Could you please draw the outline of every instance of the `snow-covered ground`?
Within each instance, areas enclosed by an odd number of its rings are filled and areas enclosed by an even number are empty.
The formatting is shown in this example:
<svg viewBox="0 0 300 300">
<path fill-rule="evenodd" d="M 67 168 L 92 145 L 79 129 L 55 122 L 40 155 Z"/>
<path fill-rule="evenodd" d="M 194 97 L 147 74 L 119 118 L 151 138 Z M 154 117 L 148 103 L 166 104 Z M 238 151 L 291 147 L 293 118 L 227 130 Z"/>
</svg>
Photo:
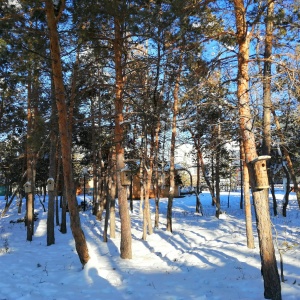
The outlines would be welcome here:
<svg viewBox="0 0 300 300">
<path fill-rule="evenodd" d="M 38 212 L 38 219 L 35 224 L 35 234 L 32 242 L 26 242 L 26 229 L 23 223 L 12 223 L 23 216 L 24 211 L 18 216 L 15 202 L 6 216 L 0 219 L 0 299 L 13 300 L 36 300 L 45 299 L 49 300 L 106 299 L 161 299 L 165 300 L 208 299 L 230 300 L 263 299 L 263 283 L 260 270 L 259 249 L 247 249 L 246 244 L 244 213 L 239 207 L 240 193 L 230 193 L 230 207 L 227 208 L 228 193 L 222 193 L 222 208 L 226 213 L 225 217 L 219 220 L 214 217 L 215 208 L 211 206 L 211 197 L 206 191 L 200 195 L 204 210 L 204 216 L 195 213 L 195 196 L 191 195 L 174 200 L 173 234 L 166 232 L 166 214 L 167 198 L 160 201 L 160 226 L 146 241 L 142 241 L 142 219 L 139 213 L 139 201 L 134 201 L 134 211 L 132 215 L 133 260 L 124 260 L 119 257 L 120 236 L 119 231 L 120 225 L 118 220 L 117 227 L 117 238 L 106 243 L 102 242 L 103 223 L 96 221 L 90 210 L 81 213 L 82 226 L 87 240 L 91 259 L 83 270 L 74 248 L 74 242 L 68 226 L 68 234 L 61 234 L 57 226 L 56 233 L 56 245 L 46 246 L 46 215 L 37 199 L 36 203 L 36 212 Z M 297 206 L 295 195 L 292 193 L 286 219 L 281 215 L 271 218 L 278 236 L 278 245 L 286 250 L 283 256 L 285 281 L 282 285 L 282 295 L 284 300 L 293 299 L 300 299 L 300 212 Z M 278 189 L 279 211 L 282 205 L 281 201 L 283 192 Z M 4 207 L 3 196 L 0 200 L 0 210 Z M 255 222 L 253 222 L 256 246 L 257 242 Z M 279 270 L 280 271 L 278 250 L 276 250 Z M 151 208 L 154 213 L 154 204 L 151 200 Z"/>
</svg>

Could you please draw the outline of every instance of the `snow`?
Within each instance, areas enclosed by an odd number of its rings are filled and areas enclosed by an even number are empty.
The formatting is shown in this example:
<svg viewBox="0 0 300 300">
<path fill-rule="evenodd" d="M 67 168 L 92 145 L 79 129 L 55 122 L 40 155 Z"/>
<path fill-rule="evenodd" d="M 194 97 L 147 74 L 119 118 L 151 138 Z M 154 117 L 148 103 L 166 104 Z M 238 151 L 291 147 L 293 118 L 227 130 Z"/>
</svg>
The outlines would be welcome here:
<svg viewBox="0 0 300 300">
<path fill-rule="evenodd" d="M 133 245 L 133 260 L 124 260 L 119 257 L 120 225 L 117 220 L 117 238 L 106 243 L 102 242 L 103 222 L 96 221 L 90 210 L 80 212 L 83 230 L 87 240 L 91 258 L 83 270 L 74 247 L 74 242 L 68 226 L 68 234 L 61 234 L 57 226 L 56 231 L 56 245 L 46 246 L 46 216 L 39 201 L 35 202 L 38 219 L 35 223 L 35 233 L 32 242 L 26 241 L 26 229 L 23 223 L 14 222 L 24 216 L 18 214 L 15 202 L 6 215 L 0 219 L 0 266 L 1 270 L 0 291 L 0 299 L 13 300 L 32 300 L 49 299 L 53 300 L 82 299 L 151 299 L 174 300 L 186 299 L 209 300 L 223 299 L 256 300 L 263 299 L 263 282 L 260 270 L 260 259 L 256 231 L 253 223 L 256 245 L 256 249 L 247 249 L 246 244 L 244 213 L 239 207 L 240 192 L 230 193 L 230 207 L 227 208 L 228 193 L 222 193 L 221 203 L 224 213 L 221 220 L 214 218 L 215 208 L 211 206 L 211 198 L 207 192 L 202 192 L 201 199 L 205 216 L 195 213 L 195 195 L 189 195 L 174 199 L 173 234 L 166 231 L 166 215 L 167 199 L 160 199 L 160 228 L 154 230 L 153 234 L 147 237 L 147 241 L 142 241 L 142 218 L 139 212 L 139 202 L 134 200 L 134 210 L 131 214 Z M 291 194 L 291 198 L 286 219 L 280 214 L 276 217 L 271 217 L 278 236 L 278 245 L 286 250 L 283 255 L 285 281 L 282 285 L 283 300 L 300 299 L 300 212 L 297 206 L 295 194 Z M 283 190 L 277 190 L 279 210 L 282 206 Z M 2 196 L 0 202 L 0 209 L 3 209 L 5 202 Z M 278 267 L 280 272 L 278 249 L 276 249 Z M 151 199 L 151 208 L 154 213 L 154 201 Z"/>
</svg>

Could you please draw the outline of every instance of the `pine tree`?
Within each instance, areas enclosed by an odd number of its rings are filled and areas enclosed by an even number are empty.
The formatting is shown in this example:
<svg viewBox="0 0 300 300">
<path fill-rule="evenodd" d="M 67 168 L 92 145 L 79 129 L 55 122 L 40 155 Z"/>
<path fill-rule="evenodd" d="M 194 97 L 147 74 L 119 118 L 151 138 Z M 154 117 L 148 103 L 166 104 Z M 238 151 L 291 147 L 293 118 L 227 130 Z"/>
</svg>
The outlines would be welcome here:
<svg viewBox="0 0 300 300">
<path fill-rule="evenodd" d="M 57 24 L 64 8 L 65 2 L 61 0 L 61 6 L 56 17 L 55 8 L 51 0 L 45 1 L 46 7 L 46 14 L 49 31 L 50 47 L 51 51 L 52 67 L 54 85 L 56 102 L 58 114 L 59 129 L 61 148 L 63 171 L 66 197 L 67 197 L 69 207 L 72 233 L 75 241 L 76 249 L 83 267 L 88 262 L 89 258 L 88 250 L 84 234 L 81 228 L 79 214 L 76 202 L 72 168 L 72 164 L 71 141 L 70 143 L 71 133 L 69 132 L 68 115 L 65 96 L 65 91 L 63 81 L 63 76 L 60 51 L 59 42 L 59 37 L 57 28 Z"/>
</svg>

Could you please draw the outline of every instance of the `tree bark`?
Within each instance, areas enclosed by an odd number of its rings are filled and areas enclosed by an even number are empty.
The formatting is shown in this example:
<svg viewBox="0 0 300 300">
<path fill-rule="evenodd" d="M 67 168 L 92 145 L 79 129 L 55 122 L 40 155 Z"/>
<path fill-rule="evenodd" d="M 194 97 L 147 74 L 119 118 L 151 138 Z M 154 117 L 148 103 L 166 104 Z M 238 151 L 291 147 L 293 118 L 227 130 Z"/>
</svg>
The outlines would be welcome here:
<svg viewBox="0 0 300 300">
<path fill-rule="evenodd" d="M 115 238 L 115 233 L 116 227 L 115 220 L 115 216 L 116 188 L 116 158 L 115 149 L 113 148 L 111 155 L 111 177 L 110 198 L 110 213 L 109 211 L 110 219 L 110 238 Z"/>
<path fill-rule="evenodd" d="M 245 155 L 243 147 L 243 146 L 242 142 L 240 146 L 241 155 L 241 159 L 243 164 L 243 169 L 242 167 L 243 172 L 242 174 L 243 178 L 243 182 L 244 188 L 243 186 L 244 194 L 244 200 L 245 204 L 244 206 L 245 214 L 246 228 L 247 246 L 248 248 L 253 249 L 255 248 L 253 232 L 252 223 L 252 215 L 251 208 L 250 195 L 249 176 L 248 169 L 247 165 L 245 161 Z"/>
<path fill-rule="evenodd" d="M 271 156 L 271 141 L 272 143 L 271 134 L 271 109 L 272 105 L 271 98 L 271 67 L 272 65 L 271 60 L 272 52 L 273 30 L 274 0 L 268 0 L 267 15 L 265 21 L 266 32 L 265 43 L 264 61 L 263 78 L 263 136 L 262 151 L 263 155 Z M 273 201 L 273 209 L 275 217 L 277 214 L 277 206 L 276 199 L 274 191 L 274 184 L 271 184 L 271 189 Z M 267 166 L 269 182 L 273 183 L 272 176 L 270 169 L 271 162 L 269 159 L 267 162 Z"/>
<path fill-rule="evenodd" d="M 27 227 L 27 240 L 32 241 L 33 234 L 34 230 L 34 189 L 33 184 L 34 182 L 33 173 L 34 151 L 32 143 L 33 127 L 33 114 L 32 99 L 33 95 L 32 78 L 31 70 L 29 70 L 28 79 L 28 90 L 27 98 L 28 96 L 27 103 L 28 104 L 27 111 L 27 145 L 26 149 L 27 169 L 27 182 L 31 187 L 26 193 L 26 221 L 25 223 Z"/>
<path fill-rule="evenodd" d="M 266 26 L 265 49 L 264 58 L 263 83 L 263 145 L 262 149 L 264 155 L 270 155 L 271 151 L 271 59 L 272 51 L 273 29 L 273 24 L 274 0 L 268 0 L 268 4 L 266 21 Z"/>
<path fill-rule="evenodd" d="M 245 160 L 248 167 L 252 192 L 255 206 L 257 225 L 257 229 L 259 241 L 262 269 L 262 273 L 264 281 L 264 296 L 266 299 L 281 300 L 281 288 L 274 247 L 272 236 L 272 232 L 269 208 L 268 189 L 261 190 L 256 188 L 256 175 L 252 161 L 257 158 L 257 154 L 254 134 L 252 130 L 253 120 L 250 109 L 249 84 L 248 64 L 249 58 L 249 48 L 251 35 L 248 31 L 248 27 L 246 19 L 246 11 L 243 0 L 233 0 L 234 5 L 237 31 L 236 35 L 239 48 L 238 57 L 238 81 L 237 94 L 239 105 L 240 126 L 245 154 Z"/>
<path fill-rule="evenodd" d="M 62 69 L 61 58 L 59 43 L 59 39 L 57 27 L 58 18 L 61 14 L 64 7 L 65 1 L 61 1 L 61 9 L 59 12 L 57 17 L 55 17 L 53 2 L 50 0 L 45 0 L 46 8 L 46 14 L 49 31 L 50 45 L 51 59 L 56 102 L 58 114 L 59 129 L 59 133 L 61 145 L 61 151 L 65 190 L 69 208 L 70 216 L 71 228 L 74 239 L 77 252 L 83 267 L 88 261 L 90 259 L 84 234 L 81 228 L 79 213 L 76 198 L 73 178 L 71 145 L 70 141 L 71 137 L 71 133 L 69 131 L 68 116 Z"/>
<path fill-rule="evenodd" d="M 220 201 L 220 155 L 221 149 L 220 145 L 221 127 L 219 123 L 217 126 L 217 134 L 216 157 L 216 172 L 215 176 L 216 180 L 215 182 L 216 190 L 216 201 L 215 203 L 216 207 L 216 211 L 215 215 L 218 219 L 219 217 L 221 212 Z M 220 120 L 219 121 L 220 123 Z"/>
<path fill-rule="evenodd" d="M 55 190 L 53 191 L 48 191 L 48 204 L 47 225 L 47 246 L 51 246 L 49 245 L 55 244 L 54 221 L 55 205 Z M 52 129 L 50 141 L 50 152 L 49 173 L 49 178 L 55 179 L 56 165 L 56 136 L 54 130 Z"/>
<path fill-rule="evenodd" d="M 51 122 L 50 143 L 50 147 L 49 170 L 49 178 L 51 178 L 55 181 L 57 169 L 56 164 L 57 166 L 57 129 L 55 124 L 57 124 L 56 111 L 56 105 L 54 96 L 54 92 L 53 79 L 52 82 L 52 91 L 51 104 L 52 108 L 51 115 Z M 48 203 L 47 226 L 47 247 L 55 243 L 54 219 L 55 207 L 55 191 L 56 189 L 54 185 L 54 191 L 48 191 Z"/>
<path fill-rule="evenodd" d="M 281 129 L 280 123 L 278 119 L 274 108 L 271 105 L 271 110 L 273 115 L 276 127 L 277 133 L 280 139 L 282 145 L 283 153 L 285 159 L 287 163 L 287 167 L 290 173 L 290 174 L 293 184 L 297 199 L 299 209 L 300 207 L 300 190 L 298 186 L 296 175 L 291 158 L 289 154 L 288 150 L 285 145 L 286 143 L 285 137 Z"/>
<path fill-rule="evenodd" d="M 181 76 L 182 65 L 183 55 L 184 54 L 180 53 L 178 65 L 178 69 L 175 81 L 175 85 L 173 93 L 174 102 L 173 105 L 172 130 L 171 138 L 170 155 L 170 164 L 169 177 L 170 185 L 168 201 L 167 214 L 167 231 L 173 232 L 172 223 L 172 210 L 175 188 L 175 152 L 176 136 L 177 118 L 178 112 L 179 96 L 179 92 Z"/>
<path fill-rule="evenodd" d="M 287 168 L 285 164 L 284 166 L 284 162 L 282 162 L 283 168 L 283 170 L 287 179 L 285 190 L 284 200 L 283 205 L 282 211 L 283 217 L 287 217 L 286 216 L 287 207 L 289 202 L 290 184 L 290 176 Z"/>
<path fill-rule="evenodd" d="M 56 153 L 57 169 L 55 181 L 56 182 L 55 189 L 55 216 L 56 226 L 59 226 L 59 207 L 58 202 L 59 204 L 58 198 L 59 190 L 60 186 L 59 183 L 61 175 L 60 176 L 61 164 L 61 157 L 59 148 L 59 144 L 57 141 L 56 149 Z"/>
<path fill-rule="evenodd" d="M 197 160 L 202 173 L 206 184 L 207 184 L 210 194 L 212 198 L 212 202 L 215 204 L 217 202 L 214 190 L 212 186 L 211 182 L 210 182 L 206 172 L 206 166 L 203 157 L 201 149 L 200 140 L 197 139 L 191 128 L 188 128 L 189 131 L 192 137 L 197 153 Z M 199 194 L 201 191 L 198 192 L 198 193 Z M 201 177 L 199 176 L 198 176 L 196 177 Z"/>
<path fill-rule="evenodd" d="M 119 17 L 114 17 L 115 33 L 115 37 L 113 46 L 114 50 L 115 64 L 116 84 L 115 107 L 115 138 L 116 158 L 117 184 L 119 208 L 121 223 L 121 235 L 120 256 L 124 259 L 132 259 L 132 248 L 131 225 L 127 199 L 127 188 L 121 184 L 121 173 L 125 166 L 124 159 L 124 149 L 123 142 L 124 132 L 122 122 L 123 124 L 123 101 L 122 96 L 124 87 L 124 83 L 122 61 L 123 40 L 123 36 L 121 28 L 121 23 Z"/>
</svg>

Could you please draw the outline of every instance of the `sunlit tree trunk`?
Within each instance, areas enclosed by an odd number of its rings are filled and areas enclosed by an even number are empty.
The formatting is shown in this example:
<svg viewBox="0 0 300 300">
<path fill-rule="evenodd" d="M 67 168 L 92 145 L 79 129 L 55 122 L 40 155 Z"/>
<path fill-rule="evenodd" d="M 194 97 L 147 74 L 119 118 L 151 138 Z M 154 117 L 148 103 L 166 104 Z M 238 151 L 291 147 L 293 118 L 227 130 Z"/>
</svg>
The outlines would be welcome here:
<svg viewBox="0 0 300 300">
<path fill-rule="evenodd" d="M 51 59 L 56 102 L 58 114 L 59 132 L 61 147 L 62 162 L 63 170 L 65 191 L 70 213 L 71 228 L 74 239 L 77 252 L 80 260 L 83 266 L 87 263 L 90 258 L 84 234 L 81 228 L 79 213 L 76 198 L 73 178 L 71 145 L 70 141 L 71 137 L 69 130 L 67 105 L 66 100 L 63 78 L 61 59 L 57 26 L 58 21 L 64 8 L 65 1 L 61 1 L 61 7 L 57 17 L 55 15 L 53 2 L 50 0 L 45 0 L 46 8 L 46 14 L 49 31 L 50 45 Z"/>
<path fill-rule="evenodd" d="M 153 233 L 153 230 L 151 224 L 150 208 L 149 197 L 152 180 L 153 167 L 153 163 L 154 157 L 153 158 L 154 152 L 154 137 L 152 132 L 151 140 L 149 158 L 149 165 L 145 167 L 146 176 L 145 195 L 144 205 L 143 216 L 143 237 L 142 235 L 143 240 L 146 240 L 148 231 L 149 235 Z M 146 153 L 147 149 L 145 149 Z"/>
<path fill-rule="evenodd" d="M 123 186 L 121 180 L 121 173 L 125 166 L 124 159 L 124 151 L 123 140 L 124 136 L 123 121 L 123 101 L 122 96 L 124 87 L 124 83 L 122 62 L 123 40 L 120 18 L 116 17 L 114 19 L 115 33 L 115 37 L 113 45 L 114 50 L 116 82 L 115 109 L 115 136 L 116 158 L 117 191 L 121 223 L 121 235 L 120 256 L 124 259 L 132 259 L 132 248 L 131 225 L 127 199 L 127 187 Z"/>
<path fill-rule="evenodd" d="M 258 156 L 257 154 L 254 133 L 252 129 L 253 125 L 253 119 L 250 108 L 249 85 L 248 63 L 249 59 L 249 49 L 251 33 L 249 33 L 246 18 L 246 11 L 243 0 L 233 0 L 235 12 L 237 33 L 236 35 L 239 48 L 238 57 L 238 63 L 237 94 L 239 105 L 240 128 L 242 137 L 245 154 L 245 162 L 247 163 L 250 179 L 250 183 L 253 196 L 256 214 L 257 228 L 260 250 L 262 273 L 264 281 L 264 296 L 266 299 L 281 300 L 281 288 L 272 236 L 272 232 L 269 207 L 268 189 L 256 189 L 256 181 L 259 173 L 263 173 L 260 166 L 259 172 L 255 173 L 253 162 Z"/>
</svg>

